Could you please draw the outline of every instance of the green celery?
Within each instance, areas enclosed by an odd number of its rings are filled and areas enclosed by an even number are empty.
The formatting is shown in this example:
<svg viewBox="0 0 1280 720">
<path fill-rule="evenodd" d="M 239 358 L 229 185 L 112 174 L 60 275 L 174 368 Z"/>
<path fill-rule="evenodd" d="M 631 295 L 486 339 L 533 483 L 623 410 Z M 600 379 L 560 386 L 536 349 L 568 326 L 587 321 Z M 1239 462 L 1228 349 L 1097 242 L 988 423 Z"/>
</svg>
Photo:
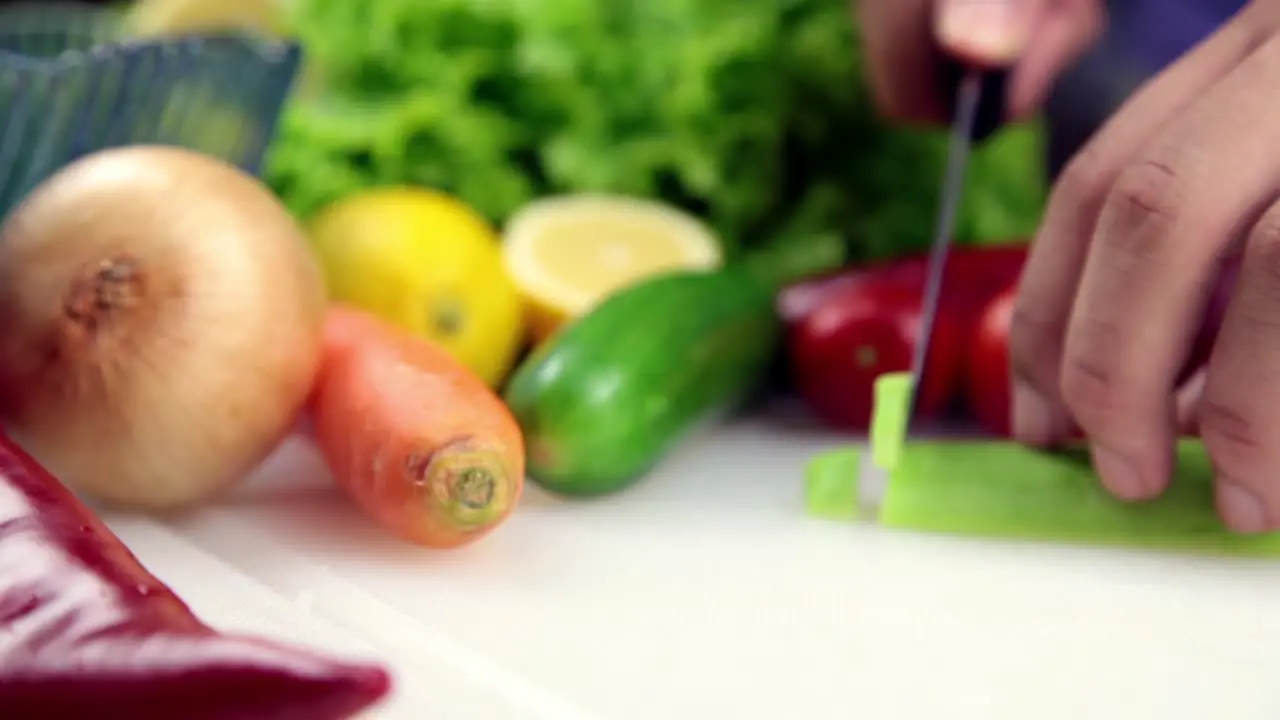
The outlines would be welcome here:
<svg viewBox="0 0 1280 720">
<path fill-rule="evenodd" d="M 859 514 L 858 477 L 862 452 L 858 447 L 838 449 L 822 453 L 812 458 L 806 466 L 805 479 L 805 500 L 808 514 L 827 519 L 853 519 Z"/>
<path fill-rule="evenodd" d="M 908 373 L 888 373 L 878 377 L 874 389 L 874 406 L 870 438 L 873 462 L 878 466 L 887 470 L 893 470 L 899 463 L 906 437 L 909 416 L 908 405 L 913 380 Z"/>
<path fill-rule="evenodd" d="M 1117 545 L 1243 555 L 1280 555 L 1280 533 L 1242 537 L 1227 530 L 1216 515 L 1213 498 L 1213 469 L 1199 440 L 1182 440 L 1177 447 L 1176 470 L 1167 491 L 1152 501 L 1129 503 L 1115 499 L 1101 486 L 1082 447 L 1047 454 L 1007 441 L 941 441 L 905 442 L 900 434 L 896 439 L 901 452 L 885 468 L 891 473 L 880 510 L 880 523 L 890 527 L 963 535 L 1035 539 L 1076 543 Z M 878 381 L 876 417 L 905 415 L 906 394 L 901 379 L 890 376 Z M 894 437 L 873 437 L 874 446 L 894 443 Z M 874 454 L 878 463 L 884 452 Z"/>
</svg>

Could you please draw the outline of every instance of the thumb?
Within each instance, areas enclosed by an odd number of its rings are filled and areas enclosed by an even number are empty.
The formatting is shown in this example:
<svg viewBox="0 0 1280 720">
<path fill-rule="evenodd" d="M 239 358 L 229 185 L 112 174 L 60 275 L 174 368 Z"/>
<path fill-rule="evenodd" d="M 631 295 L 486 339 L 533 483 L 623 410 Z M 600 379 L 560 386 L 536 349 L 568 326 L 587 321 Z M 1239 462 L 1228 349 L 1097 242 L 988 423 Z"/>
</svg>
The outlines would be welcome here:
<svg viewBox="0 0 1280 720">
<path fill-rule="evenodd" d="M 938 0 L 934 20 L 936 37 L 941 48 L 966 63 L 990 66 L 1004 66 L 1014 64 L 1023 53 L 1046 6 L 1046 0 Z"/>
</svg>

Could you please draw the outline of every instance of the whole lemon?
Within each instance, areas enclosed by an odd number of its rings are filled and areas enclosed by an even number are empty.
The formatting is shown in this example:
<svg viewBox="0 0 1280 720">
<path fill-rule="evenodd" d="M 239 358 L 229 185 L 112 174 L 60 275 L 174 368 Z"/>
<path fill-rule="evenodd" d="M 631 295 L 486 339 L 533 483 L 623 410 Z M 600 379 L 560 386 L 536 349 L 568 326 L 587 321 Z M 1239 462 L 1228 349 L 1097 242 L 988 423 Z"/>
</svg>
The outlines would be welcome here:
<svg viewBox="0 0 1280 720">
<path fill-rule="evenodd" d="M 484 218 L 456 198 L 427 188 L 389 187 L 363 191 L 346 197 L 325 208 L 311 220 L 310 230 L 332 299 L 362 308 L 442 346 L 492 387 L 497 387 L 510 369 L 523 340 L 522 302 L 504 266 L 498 234 Z"/>
<path fill-rule="evenodd" d="M 197 32 L 212 32 L 224 30 L 251 31 L 273 37 L 285 35 L 287 21 L 287 10 L 285 0 L 139 0 L 131 6 L 125 20 L 125 28 L 130 35 L 137 37 L 176 36 Z"/>
</svg>

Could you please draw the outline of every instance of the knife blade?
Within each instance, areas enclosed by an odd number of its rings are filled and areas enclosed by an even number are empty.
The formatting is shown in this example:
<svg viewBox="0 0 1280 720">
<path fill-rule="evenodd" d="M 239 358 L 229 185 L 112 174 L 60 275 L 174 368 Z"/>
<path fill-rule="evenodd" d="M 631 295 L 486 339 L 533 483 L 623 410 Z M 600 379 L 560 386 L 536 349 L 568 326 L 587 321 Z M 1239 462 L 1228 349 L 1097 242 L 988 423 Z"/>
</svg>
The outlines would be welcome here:
<svg viewBox="0 0 1280 720">
<path fill-rule="evenodd" d="M 908 415 L 901 421 L 905 425 L 890 431 L 910 437 L 915 426 L 919 389 L 925 378 L 934 323 L 942 296 L 943 281 L 970 152 L 974 144 L 984 142 L 1002 126 L 1005 112 L 1008 70 L 996 68 L 974 69 L 949 58 L 942 63 L 943 92 L 954 104 L 947 163 L 943 179 L 935 234 L 932 242 L 922 303 L 922 314 L 910 368 L 913 379 L 909 388 Z M 888 484 L 888 470 L 877 465 L 873 454 L 867 453 L 861 459 L 857 476 L 857 495 L 860 514 L 869 519 L 876 518 Z"/>
<path fill-rule="evenodd" d="M 920 387 L 925 380 L 933 331 L 941 298 L 948 255 L 953 240 L 956 218 L 963 193 L 968 162 L 974 143 L 987 139 L 999 128 L 1003 116 L 1007 73 L 1002 70 L 968 69 L 955 63 L 948 63 L 944 80 L 956 79 L 954 113 L 934 235 L 929 254 L 920 321 L 910 369 L 912 378 L 908 408 L 907 433 L 915 428 Z"/>
</svg>

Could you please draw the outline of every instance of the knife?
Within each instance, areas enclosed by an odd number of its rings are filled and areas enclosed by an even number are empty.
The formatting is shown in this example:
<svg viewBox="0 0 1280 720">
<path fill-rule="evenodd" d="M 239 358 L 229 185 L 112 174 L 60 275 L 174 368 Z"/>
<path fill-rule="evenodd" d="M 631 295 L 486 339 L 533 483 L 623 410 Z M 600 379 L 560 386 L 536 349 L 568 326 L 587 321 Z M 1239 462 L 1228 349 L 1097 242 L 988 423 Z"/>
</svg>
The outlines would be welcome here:
<svg viewBox="0 0 1280 720">
<path fill-rule="evenodd" d="M 957 212 L 962 195 L 969 156 L 973 145 L 985 141 L 1001 127 L 1004 114 L 1008 74 L 1006 70 L 968 67 L 953 61 L 944 64 L 943 80 L 947 88 L 954 88 L 953 119 L 934 235 L 929 255 L 920 324 L 910 367 L 912 380 L 910 387 L 907 426 L 908 435 L 915 425 L 920 384 L 924 381 L 931 340 L 941 298 L 946 264 L 954 233 Z"/>
<path fill-rule="evenodd" d="M 913 352 L 907 416 L 899 420 L 904 426 L 889 429 L 895 436 L 910 437 L 915 425 L 919 387 L 925 377 L 934 323 L 940 301 L 948 254 L 954 232 L 955 220 L 963 188 L 968 158 L 972 146 L 991 137 L 1003 123 L 1008 77 L 1008 70 L 972 68 L 955 61 L 943 63 L 944 94 L 953 102 L 951 135 L 937 218 L 936 228 L 929 257 L 920 324 Z M 889 470 L 878 465 L 873 453 L 864 453 L 858 463 L 856 494 L 859 514 L 874 521 L 885 495 Z"/>
</svg>

